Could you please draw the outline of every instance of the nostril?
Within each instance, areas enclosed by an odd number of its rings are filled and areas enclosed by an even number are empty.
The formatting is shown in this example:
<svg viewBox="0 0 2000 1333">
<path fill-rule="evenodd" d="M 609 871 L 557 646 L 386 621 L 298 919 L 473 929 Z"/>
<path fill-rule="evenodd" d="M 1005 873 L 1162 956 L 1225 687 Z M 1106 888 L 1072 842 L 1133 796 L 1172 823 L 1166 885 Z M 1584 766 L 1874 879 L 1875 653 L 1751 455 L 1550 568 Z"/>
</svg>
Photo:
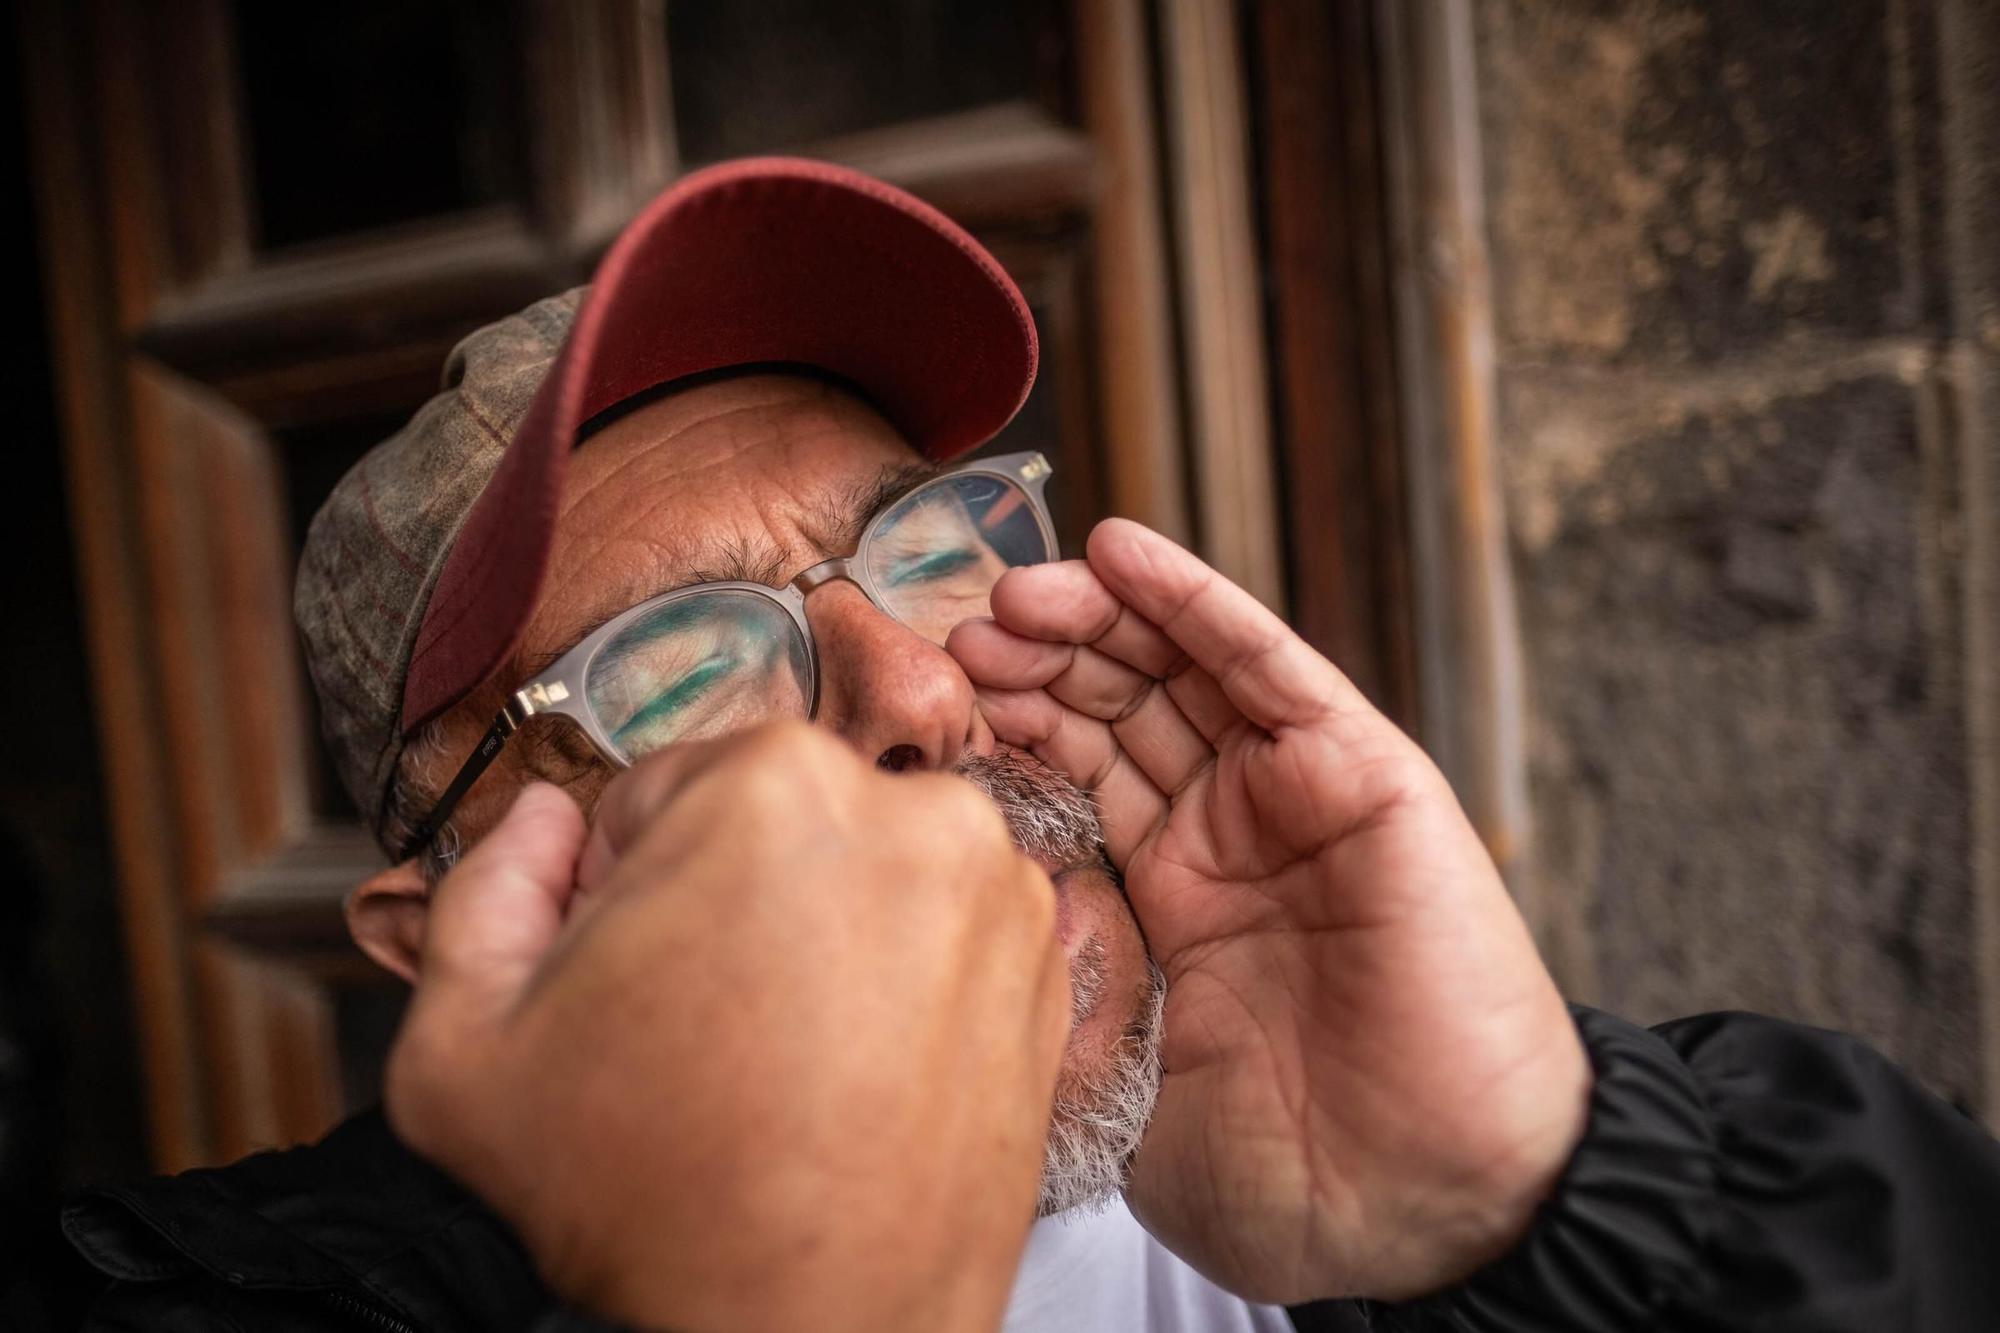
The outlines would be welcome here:
<svg viewBox="0 0 2000 1333">
<path fill-rule="evenodd" d="M 917 746 L 909 744 L 898 744 L 887 749 L 879 755 L 877 761 L 878 767 L 891 772 L 901 772 L 921 767 L 923 763 L 923 754 Z"/>
</svg>

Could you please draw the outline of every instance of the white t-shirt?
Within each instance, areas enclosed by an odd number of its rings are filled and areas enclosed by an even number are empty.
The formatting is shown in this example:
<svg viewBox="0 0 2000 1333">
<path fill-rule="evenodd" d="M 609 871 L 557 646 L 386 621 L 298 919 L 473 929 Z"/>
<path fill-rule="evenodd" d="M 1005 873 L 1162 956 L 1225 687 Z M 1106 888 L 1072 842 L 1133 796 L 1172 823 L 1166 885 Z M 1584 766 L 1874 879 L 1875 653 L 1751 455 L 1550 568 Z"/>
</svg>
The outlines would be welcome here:
<svg viewBox="0 0 2000 1333">
<path fill-rule="evenodd" d="M 1031 1229 L 1003 1322 L 1004 1333 L 1292 1333 L 1288 1317 L 1280 1307 L 1251 1304 L 1217 1287 L 1170 1253 L 1138 1224 L 1121 1198 L 1099 1214 L 1072 1213 L 1037 1220 Z"/>
</svg>

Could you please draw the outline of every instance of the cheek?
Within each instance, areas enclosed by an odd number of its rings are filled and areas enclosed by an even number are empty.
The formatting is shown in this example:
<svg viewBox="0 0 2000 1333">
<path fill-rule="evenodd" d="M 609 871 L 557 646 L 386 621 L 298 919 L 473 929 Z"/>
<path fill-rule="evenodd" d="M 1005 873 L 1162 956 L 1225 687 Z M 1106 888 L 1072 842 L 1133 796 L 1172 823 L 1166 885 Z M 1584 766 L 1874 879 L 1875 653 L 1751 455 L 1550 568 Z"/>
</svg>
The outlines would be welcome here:
<svg viewBox="0 0 2000 1333">
<path fill-rule="evenodd" d="M 1070 1059 L 1090 1059 L 1107 1052 L 1137 1015 L 1146 976 L 1147 952 L 1139 927 L 1124 896 L 1107 873 L 1095 870 L 1071 872 L 1059 878 L 1059 925 L 1066 954 L 1073 962 L 1088 941 L 1095 941 L 1101 952 L 1102 994 L 1095 1011 L 1072 1033 Z"/>
</svg>

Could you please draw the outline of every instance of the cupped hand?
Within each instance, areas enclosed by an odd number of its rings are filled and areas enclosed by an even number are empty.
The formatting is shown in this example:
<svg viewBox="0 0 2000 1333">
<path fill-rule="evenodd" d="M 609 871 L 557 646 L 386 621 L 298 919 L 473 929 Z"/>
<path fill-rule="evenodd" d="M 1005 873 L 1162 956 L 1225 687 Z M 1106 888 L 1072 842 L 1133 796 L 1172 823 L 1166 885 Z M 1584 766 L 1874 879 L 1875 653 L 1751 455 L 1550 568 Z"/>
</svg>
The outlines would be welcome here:
<svg viewBox="0 0 2000 1333">
<path fill-rule="evenodd" d="M 1491 860 L 1439 772 L 1344 676 L 1256 600 L 1170 541 L 1130 521 L 1108 520 L 1089 537 L 1087 559 L 1014 570 L 993 590 L 992 618 L 960 625 L 947 646 L 979 688 L 980 707 L 999 739 L 1029 749 L 1098 797 L 1109 847 L 1153 956 L 1168 977 L 1161 1098 L 1133 1166 L 1130 1200 L 1141 1221 L 1200 1270 L 1244 1296 L 1286 1302 L 1349 1294 L 1396 1300 L 1441 1288 L 1502 1253 L 1519 1237 L 1581 1134 L 1589 1084 L 1588 1066 L 1564 1006 Z"/>
<path fill-rule="evenodd" d="M 825 733 L 793 723 L 661 753 L 610 784 L 591 827 L 558 789 L 533 786 L 435 891 L 416 991 L 388 1063 L 386 1105 L 403 1139 L 481 1194 L 514 1225 L 553 1288 L 590 1309 L 648 1328 L 990 1329 L 997 1324 L 1031 1219 L 1070 1001 L 1048 877 L 1014 849 L 998 811 L 956 777 L 884 774 Z"/>
</svg>

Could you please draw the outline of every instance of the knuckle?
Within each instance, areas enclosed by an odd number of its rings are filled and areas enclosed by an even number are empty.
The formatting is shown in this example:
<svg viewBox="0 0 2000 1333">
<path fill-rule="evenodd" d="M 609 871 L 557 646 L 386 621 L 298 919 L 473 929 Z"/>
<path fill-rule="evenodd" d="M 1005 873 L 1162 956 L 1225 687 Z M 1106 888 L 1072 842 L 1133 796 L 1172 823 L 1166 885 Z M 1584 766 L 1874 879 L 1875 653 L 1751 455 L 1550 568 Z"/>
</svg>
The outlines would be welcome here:
<svg viewBox="0 0 2000 1333">
<path fill-rule="evenodd" d="M 1005 818 L 993 801 L 963 778 L 939 774 L 920 778 L 929 788 L 924 801 L 928 824 L 935 830 L 966 843 L 969 850 L 1001 845 L 1012 846 Z"/>
<path fill-rule="evenodd" d="M 778 813 L 798 802 L 800 786 L 798 773 L 780 764 L 760 762 L 717 771 L 710 784 L 725 792 L 730 806 L 762 816 Z"/>
<path fill-rule="evenodd" d="M 734 794 L 742 799 L 763 803 L 789 803 L 798 801 L 806 791 L 825 782 L 843 759 L 843 746 L 820 730 L 804 723 L 788 721 L 761 727 L 741 737 L 724 768 Z"/>
<path fill-rule="evenodd" d="M 1443 801 L 1456 802 L 1448 783 L 1431 760 L 1412 744 L 1388 746 L 1387 752 L 1361 761 L 1353 767 L 1358 784 L 1370 804 L 1379 807 L 1433 804 Z"/>
<path fill-rule="evenodd" d="M 759 729 L 708 776 L 714 818 L 735 826 L 745 821 L 760 827 L 826 830 L 853 825 L 857 810 L 897 808 L 890 802 L 873 798 L 875 773 L 842 741 L 821 728 L 789 722 Z"/>
<path fill-rule="evenodd" d="M 669 748 L 643 757 L 628 770 L 613 777 L 599 797 L 594 810 L 594 820 L 617 832 L 617 841 L 625 841 L 669 804 L 684 787 L 692 784 L 690 757 L 677 747 Z"/>
<path fill-rule="evenodd" d="M 745 740 L 746 757 L 753 762 L 790 771 L 818 773 L 851 767 L 858 762 L 847 746 L 823 728 L 799 721 L 788 720 L 767 725 L 747 734 Z"/>
</svg>

